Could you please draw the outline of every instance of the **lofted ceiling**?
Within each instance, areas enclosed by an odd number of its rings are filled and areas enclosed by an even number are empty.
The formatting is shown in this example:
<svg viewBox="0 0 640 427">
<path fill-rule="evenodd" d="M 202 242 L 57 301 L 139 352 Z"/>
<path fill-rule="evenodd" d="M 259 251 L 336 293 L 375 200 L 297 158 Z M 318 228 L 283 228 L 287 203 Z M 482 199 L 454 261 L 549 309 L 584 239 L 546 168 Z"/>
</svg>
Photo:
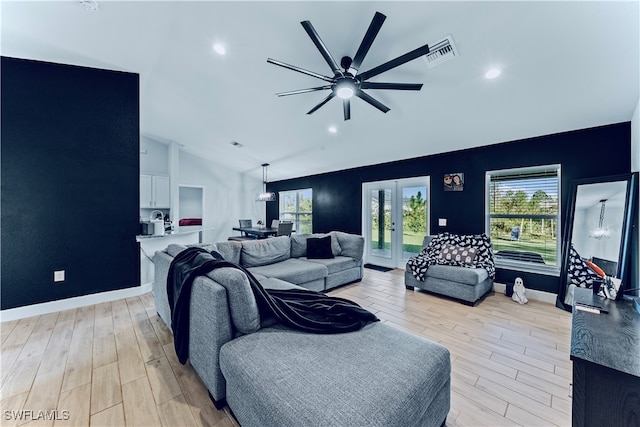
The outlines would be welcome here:
<svg viewBox="0 0 640 427">
<path fill-rule="evenodd" d="M 224 166 L 262 178 L 261 163 L 270 162 L 269 180 L 284 179 L 631 120 L 639 99 L 639 2 L 591 1 L 587 2 L 391 1 L 247 2 L 195 1 L 99 1 L 96 12 L 77 1 L 16 2 L 1 1 L 1 54 L 7 56 L 140 73 L 140 123 L 142 135 L 163 142 L 177 142 L 187 151 Z M 364 71 L 416 48 L 452 35 L 459 56 L 430 70 L 422 57 L 375 77 L 370 81 L 424 83 L 421 92 L 371 90 L 367 91 L 391 109 L 386 115 L 357 98 L 351 101 L 351 120 L 344 122 L 341 102 L 336 98 L 311 115 L 304 114 L 326 96 L 326 91 L 277 98 L 274 93 L 323 85 L 321 80 L 266 63 L 269 57 L 326 75 L 333 74 L 299 22 L 309 19 L 335 59 L 354 55 L 376 10 L 388 16 L 360 69 Z M 490 81 L 483 76 L 491 67 L 501 67 L 501 76 Z M 227 53 L 223 56 L 214 52 L 213 43 L 224 43 Z M 242 149 L 230 145 L 231 140 L 243 144 Z M 337 133 L 328 133 L 329 126 L 336 126 Z"/>
</svg>

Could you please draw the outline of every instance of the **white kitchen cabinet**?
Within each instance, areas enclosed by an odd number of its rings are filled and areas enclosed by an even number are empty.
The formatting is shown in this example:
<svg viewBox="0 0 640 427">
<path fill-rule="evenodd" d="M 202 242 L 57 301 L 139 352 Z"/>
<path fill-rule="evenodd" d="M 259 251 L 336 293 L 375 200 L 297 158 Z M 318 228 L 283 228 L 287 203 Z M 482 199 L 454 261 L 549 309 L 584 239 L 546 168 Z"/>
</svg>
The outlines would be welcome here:
<svg viewBox="0 0 640 427">
<path fill-rule="evenodd" d="M 170 181 L 168 176 L 141 174 L 140 177 L 140 208 L 170 208 Z"/>
</svg>

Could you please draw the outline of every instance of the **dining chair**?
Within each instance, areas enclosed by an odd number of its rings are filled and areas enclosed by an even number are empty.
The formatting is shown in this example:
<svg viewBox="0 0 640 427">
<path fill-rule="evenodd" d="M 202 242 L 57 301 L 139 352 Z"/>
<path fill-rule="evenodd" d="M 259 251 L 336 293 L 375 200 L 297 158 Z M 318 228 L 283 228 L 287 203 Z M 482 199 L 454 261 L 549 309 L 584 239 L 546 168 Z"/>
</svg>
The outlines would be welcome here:
<svg viewBox="0 0 640 427">
<path fill-rule="evenodd" d="M 270 228 L 278 228 L 278 226 L 280 223 L 280 221 L 276 219 L 273 219 Z"/>
<path fill-rule="evenodd" d="M 278 225 L 278 230 L 276 235 L 279 236 L 291 236 L 293 226 L 293 222 L 280 222 Z"/>
<path fill-rule="evenodd" d="M 254 236 L 241 231 L 241 235 L 239 236 L 231 236 L 227 239 L 229 240 L 236 241 L 249 240 L 253 240 L 257 237 Z M 240 219 L 239 222 L 239 227 L 242 228 L 249 228 L 253 227 L 252 220 L 250 219 Z"/>
</svg>

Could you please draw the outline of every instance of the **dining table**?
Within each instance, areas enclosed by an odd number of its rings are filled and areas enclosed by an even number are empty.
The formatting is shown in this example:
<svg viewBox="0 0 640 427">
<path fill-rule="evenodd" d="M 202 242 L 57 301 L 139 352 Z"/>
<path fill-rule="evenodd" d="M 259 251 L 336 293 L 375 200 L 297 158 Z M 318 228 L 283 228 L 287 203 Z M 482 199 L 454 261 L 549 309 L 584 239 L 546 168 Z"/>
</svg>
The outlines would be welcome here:
<svg viewBox="0 0 640 427">
<path fill-rule="evenodd" d="M 264 227 L 233 227 L 233 230 L 242 232 L 248 235 L 252 236 L 256 236 L 256 238 L 261 239 L 266 238 L 270 236 L 276 235 L 278 231 L 278 228 Z"/>
</svg>

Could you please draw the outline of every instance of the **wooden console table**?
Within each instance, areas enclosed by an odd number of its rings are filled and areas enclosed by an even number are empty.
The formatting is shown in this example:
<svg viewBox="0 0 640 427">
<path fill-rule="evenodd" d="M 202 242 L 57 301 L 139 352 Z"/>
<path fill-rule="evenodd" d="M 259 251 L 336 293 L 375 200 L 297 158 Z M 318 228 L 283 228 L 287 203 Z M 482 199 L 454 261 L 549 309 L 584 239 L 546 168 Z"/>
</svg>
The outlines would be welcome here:
<svg viewBox="0 0 640 427">
<path fill-rule="evenodd" d="M 631 300 L 612 301 L 594 295 L 590 289 L 576 289 L 574 297 L 570 357 L 573 362 L 573 383 L 572 426 L 640 426 L 640 314 L 635 309 Z M 581 303 L 603 307 L 609 314 L 596 314 L 575 309 L 576 303 Z"/>
</svg>

